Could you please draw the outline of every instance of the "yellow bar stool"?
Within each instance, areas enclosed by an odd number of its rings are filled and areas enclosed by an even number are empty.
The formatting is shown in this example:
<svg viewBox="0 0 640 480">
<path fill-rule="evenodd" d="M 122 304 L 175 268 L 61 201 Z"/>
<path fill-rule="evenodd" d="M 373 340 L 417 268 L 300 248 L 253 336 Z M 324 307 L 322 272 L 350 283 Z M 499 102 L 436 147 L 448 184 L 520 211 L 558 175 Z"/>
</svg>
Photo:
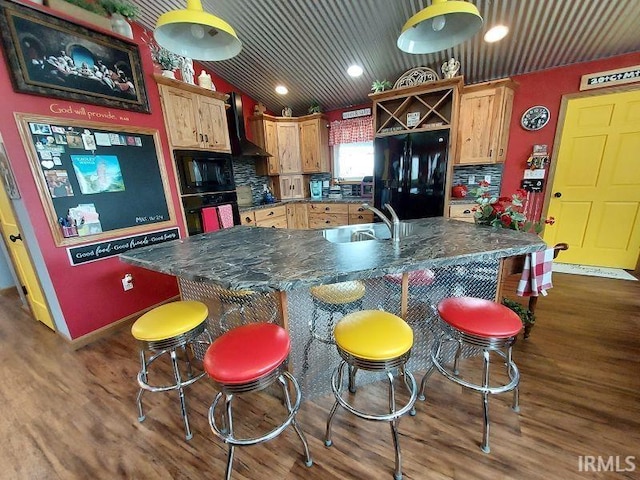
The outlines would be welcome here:
<svg viewBox="0 0 640 480">
<path fill-rule="evenodd" d="M 424 392 L 426 383 L 435 368 L 448 379 L 464 387 L 481 393 L 483 406 L 483 435 L 481 449 L 486 453 L 490 453 L 489 438 L 489 414 L 488 403 L 489 395 L 513 391 L 512 409 L 519 413 L 519 393 L 518 389 L 520 377 L 519 371 L 512 358 L 512 347 L 523 325 L 517 314 L 505 306 L 489 300 L 471 297 L 453 297 L 442 300 L 437 307 L 440 316 L 448 330 L 439 336 L 434 343 L 431 353 L 432 365 L 422 378 L 420 392 L 420 401 L 425 399 Z M 472 347 L 482 351 L 483 359 L 482 377 L 480 382 L 472 381 L 466 376 L 460 375 L 459 364 L 463 346 Z M 490 353 L 495 353 L 503 360 L 506 367 L 506 378 L 496 383 L 490 381 Z M 449 342 L 454 342 L 456 346 L 453 366 L 447 365 L 443 354 L 444 346 Z"/>
<path fill-rule="evenodd" d="M 207 374 L 204 371 L 194 376 L 188 349 L 192 344 L 198 343 L 209 345 L 211 340 L 206 324 L 208 309 L 204 303 L 193 301 L 176 301 L 155 308 L 141 316 L 132 326 L 131 331 L 133 336 L 139 343 L 141 368 L 137 376 L 137 380 L 140 388 L 137 398 L 137 404 L 140 422 L 144 421 L 145 415 L 143 411 L 142 398 L 144 391 L 159 392 L 174 390 L 178 392 L 187 441 L 193 437 L 189 426 L 184 389 Z M 168 353 L 171 361 L 175 383 L 167 385 L 154 385 L 149 383 L 149 368 L 153 362 Z M 178 349 L 183 349 L 187 370 L 187 380 L 182 378 L 177 352 Z M 208 341 L 198 339 L 203 333 Z M 147 352 L 151 352 L 151 356 L 147 358 Z"/>
<path fill-rule="evenodd" d="M 334 345 L 333 333 L 336 314 L 346 315 L 357 310 L 362 310 L 362 301 L 366 292 L 366 288 L 363 282 L 357 280 L 312 287 L 310 289 L 313 305 L 312 315 L 309 325 L 311 335 L 305 346 L 304 353 L 304 359 L 301 377 L 305 376 L 309 366 L 309 355 L 313 342 L 317 340 L 325 344 Z M 326 324 L 322 325 L 320 312 L 324 312 L 328 318 Z"/>
<path fill-rule="evenodd" d="M 269 310 L 269 323 L 274 323 L 276 319 L 277 313 L 276 308 L 274 303 L 268 303 L 266 299 L 267 294 L 247 289 L 239 290 L 230 290 L 226 289 L 221 292 L 219 296 L 223 311 L 219 320 L 219 326 L 223 333 L 233 328 L 250 323 L 260 322 L 264 322 L 264 314 L 263 309 Z"/>
<path fill-rule="evenodd" d="M 405 369 L 413 344 L 413 332 L 410 326 L 398 316 L 379 310 L 365 310 L 346 315 L 337 324 L 334 331 L 335 343 L 342 360 L 332 375 L 332 390 L 336 399 L 329 416 L 326 429 L 325 444 L 328 448 L 332 445 L 331 432 L 332 421 L 339 405 L 364 420 L 389 421 L 395 450 L 395 463 L 394 478 L 398 480 L 402 479 L 401 456 L 398 433 L 399 418 L 408 412 L 415 414 L 413 407 L 417 396 L 417 386 L 413 375 Z M 389 387 L 389 413 L 379 414 L 357 409 L 342 396 L 344 371 L 347 366 L 349 370 L 349 391 L 355 393 L 355 377 L 358 370 L 373 372 L 386 372 Z M 397 368 L 409 393 L 409 400 L 399 409 L 396 405 L 396 395 L 393 373 Z"/>
</svg>

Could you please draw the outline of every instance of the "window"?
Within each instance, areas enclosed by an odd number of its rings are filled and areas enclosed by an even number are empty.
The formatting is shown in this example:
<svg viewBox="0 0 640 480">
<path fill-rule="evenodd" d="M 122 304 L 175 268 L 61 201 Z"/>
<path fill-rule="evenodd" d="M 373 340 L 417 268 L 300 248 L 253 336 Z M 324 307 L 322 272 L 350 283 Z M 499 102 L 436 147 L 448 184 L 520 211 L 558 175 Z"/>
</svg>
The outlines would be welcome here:
<svg viewBox="0 0 640 480">
<path fill-rule="evenodd" d="M 374 149 L 372 141 L 364 141 L 366 142 L 344 143 L 333 146 L 334 176 L 345 180 L 354 180 L 361 181 L 364 176 L 373 176 L 374 164 Z"/>
</svg>

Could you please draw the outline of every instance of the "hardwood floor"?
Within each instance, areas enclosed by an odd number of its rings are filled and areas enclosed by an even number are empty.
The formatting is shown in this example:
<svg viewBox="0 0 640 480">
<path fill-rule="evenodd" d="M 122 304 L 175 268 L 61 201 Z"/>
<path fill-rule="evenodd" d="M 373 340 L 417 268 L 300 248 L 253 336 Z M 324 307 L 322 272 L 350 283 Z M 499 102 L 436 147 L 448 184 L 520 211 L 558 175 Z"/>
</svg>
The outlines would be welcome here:
<svg viewBox="0 0 640 480">
<path fill-rule="evenodd" d="M 510 409 L 511 394 L 491 397 L 491 454 L 483 454 L 479 448 L 482 426 L 480 395 L 465 391 L 435 373 L 429 381 L 427 401 L 417 403 L 417 417 L 404 417 L 400 423 L 404 479 L 534 479 L 639 478 L 640 464 L 640 282 L 554 274 L 555 287 L 537 305 L 537 322 L 529 339 L 515 343 L 514 358 L 521 371 L 521 412 L 517 414 Z M 127 329 L 73 352 L 63 340 L 32 320 L 19 308 L 17 296 L 0 296 L 1 435 L 0 448 L 0 479 L 101 479 L 130 478 L 179 479 L 224 478 L 226 446 L 212 435 L 205 415 L 216 390 L 206 378 L 187 390 L 193 439 L 186 443 L 175 394 L 144 394 L 147 418 L 142 424 L 137 421 L 135 376 L 138 368 L 136 346 Z M 333 426 L 334 447 L 325 448 L 323 440 L 326 419 L 333 399 L 328 397 L 304 404 L 298 419 L 308 438 L 315 465 L 304 467 L 300 442 L 291 428 L 270 443 L 237 449 L 232 479 L 303 479 L 310 480 L 391 479 L 394 461 L 389 425 L 360 420 L 340 409 Z M 242 432 L 266 425 L 277 417 L 278 401 L 266 394 L 238 406 L 246 418 L 235 426 Z M 627 456 L 633 456 L 636 472 L 579 472 L 579 456 L 618 457 L 619 468 L 628 469 Z M 379 384 L 359 391 L 359 395 L 386 399 L 386 391 Z"/>
</svg>

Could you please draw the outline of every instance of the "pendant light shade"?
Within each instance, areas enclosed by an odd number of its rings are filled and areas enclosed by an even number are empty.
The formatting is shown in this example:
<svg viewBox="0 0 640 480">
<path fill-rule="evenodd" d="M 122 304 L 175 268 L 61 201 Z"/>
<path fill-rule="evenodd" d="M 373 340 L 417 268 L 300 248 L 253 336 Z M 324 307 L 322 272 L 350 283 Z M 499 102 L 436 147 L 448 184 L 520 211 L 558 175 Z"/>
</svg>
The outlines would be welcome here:
<svg viewBox="0 0 640 480">
<path fill-rule="evenodd" d="M 197 60 L 208 61 L 214 61 L 225 60 L 233 57 L 241 51 L 242 45 L 233 28 L 225 21 L 204 11 L 200 0 L 187 0 L 187 8 L 183 10 L 176 10 L 165 13 L 158 18 L 154 34 L 154 38 L 159 45 L 176 54 Z"/>
<path fill-rule="evenodd" d="M 399 37 L 397 43 L 398 48 L 408 53 L 417 54 L 433 53 L 447 49 L 459 44 L 470 38 L 479 31 L 482 26 L 483 21 L 476 6 L 469 2 L 458 0 L 432 0 L 432 4 L 411 17 L 405 24 Z"/>
</svg>

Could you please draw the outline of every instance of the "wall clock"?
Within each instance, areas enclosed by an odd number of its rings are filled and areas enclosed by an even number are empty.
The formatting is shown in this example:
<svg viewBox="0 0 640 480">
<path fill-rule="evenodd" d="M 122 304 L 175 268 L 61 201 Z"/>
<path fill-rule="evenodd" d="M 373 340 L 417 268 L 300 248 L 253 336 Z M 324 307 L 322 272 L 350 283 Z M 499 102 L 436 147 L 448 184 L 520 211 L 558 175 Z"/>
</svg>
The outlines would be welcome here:
<svg viewBox="0 0 640 480">
<path fill-rule="evenodd" d="M 531 107 L 525 111 L 521 118 L 521 124 L 524 129 L 532 131 L 540 130 L 542 128 L 550 121 L 550 112 L 548 108 L 544 106 L 539 105 Z"/>
</svg>

